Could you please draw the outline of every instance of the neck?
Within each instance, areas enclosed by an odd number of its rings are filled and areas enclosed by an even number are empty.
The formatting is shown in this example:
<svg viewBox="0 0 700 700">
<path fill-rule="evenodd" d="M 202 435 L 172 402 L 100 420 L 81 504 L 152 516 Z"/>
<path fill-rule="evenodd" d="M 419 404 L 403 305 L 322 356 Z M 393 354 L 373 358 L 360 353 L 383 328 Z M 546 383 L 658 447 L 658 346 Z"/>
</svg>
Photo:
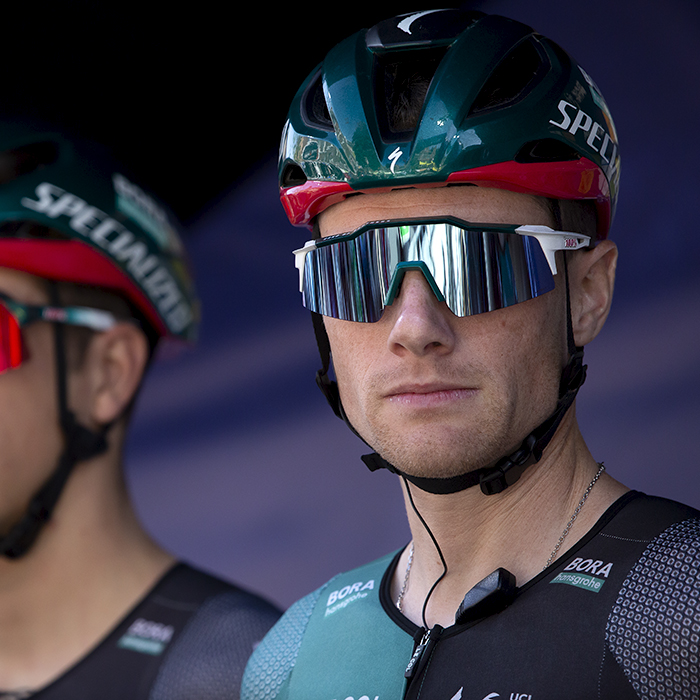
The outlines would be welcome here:
<svg viewBox="0 0 700 700">
<path fill-rule="evenodd" d="M 466 592 L 500 566 L 515 574 L 519 587 L 541 572 L 553 553 L 568 523 L 599 468 L 587 449 L 572 414 L 560 427 L 541 461 L 527 470 L 520 480 L 500 494 L 485 496 L 477 486 L 455 494 L 437 495 L 422 491 L 411 485 L 404 486 L 408 519 L 413 537 L 414 555 L 402 607 L 404 615 L 421 625 L 423 604 L 430 589 L 444 570 L 433 540 L 415 511 L 420 514 L 438 543 L 447 567 L 447 573 L 431 595 L 426 613 L 428 627 L 436 623 L 446 626 L 453 624 L 455 612 Z M 626 489 L 604 473 L 595 484 L 556 554 L 560 556 L 592 527 L 600 516 Z M 392 592 L 395 601 L 404 583 L 408 554 L 407 550 L 400 561 L 393 580 Z M 406 488 L 410 489 L 415 509 L 408 498 Z"/>
<path fill-rule="evenodd" d="M 112 451 L 77 465 L 69 480 L 53 515 L 28 553 L 15 561 L 0 557 L 0 628 L 4 630 L 0 640 L 0 690 L 42 687 L 75 663 L 104 636 L 172 564 L 173 559 L 150 540 L 139 524 L 130 505 L 122 479 L 118 456 Z"/>
</svg>

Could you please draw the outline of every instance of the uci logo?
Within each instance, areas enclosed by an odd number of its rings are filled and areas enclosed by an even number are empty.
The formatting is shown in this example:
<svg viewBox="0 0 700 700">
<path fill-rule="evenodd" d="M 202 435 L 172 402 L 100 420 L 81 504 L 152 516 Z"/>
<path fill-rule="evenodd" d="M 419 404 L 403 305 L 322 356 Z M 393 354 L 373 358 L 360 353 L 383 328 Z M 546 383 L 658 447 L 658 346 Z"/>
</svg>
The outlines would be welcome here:
<svg viewBox="0 0 700 700">
<path fill-rule="evenodd" d="M 509 700 L 532 700 L 532 695 L 527 693 L 511 693 Z M 493 692 L 484 697 L 483 700 L 495 700 L 502 697 L 499 693 Z M 462 700 L 462 694 L 464 689 L 463 687 L 449 700 Z"/>
</svg>

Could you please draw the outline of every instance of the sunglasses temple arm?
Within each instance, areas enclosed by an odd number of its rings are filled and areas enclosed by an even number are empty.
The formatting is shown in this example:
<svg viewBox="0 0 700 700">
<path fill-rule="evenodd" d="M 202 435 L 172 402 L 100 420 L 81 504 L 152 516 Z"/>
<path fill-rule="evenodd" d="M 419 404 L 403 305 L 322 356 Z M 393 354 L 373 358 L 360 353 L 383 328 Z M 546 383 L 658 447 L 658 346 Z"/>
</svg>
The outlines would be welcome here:
<svg viewBox="0 0 700 700">
<path fill-rule="evenodd" d="M 305 259 L 307 253 L 316 249 L 315 241 L 308 241 L 302 248 L 294 250 L 293 254 L 295 257 L 295 266 L 299 272 L 299 291 L 303 293 L 303 283 Z"/>
<path fill-rule="evenodd" d="M 572 232 L 565 232 L 557 231 L 545 226 L 522 226 L 515 230 L 519 234 L 534 237 L 538 241 L 552 272 L 553 276 L 557 274 L 557 269 L 555 257 L 555 252 L 561 250 L 566 251 L 570 251 L 588 247 L 590 244 L 590 237 L 585 235 Z"/>
</svg>

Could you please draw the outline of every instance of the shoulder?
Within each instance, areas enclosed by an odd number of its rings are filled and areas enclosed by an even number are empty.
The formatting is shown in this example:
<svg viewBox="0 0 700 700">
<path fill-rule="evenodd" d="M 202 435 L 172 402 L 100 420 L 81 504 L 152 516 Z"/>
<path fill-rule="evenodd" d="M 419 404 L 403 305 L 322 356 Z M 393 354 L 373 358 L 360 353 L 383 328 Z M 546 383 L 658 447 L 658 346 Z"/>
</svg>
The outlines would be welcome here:
<svg viewBox="0 0 700 700">
<path fill-rule="evenodd" d="M 618 604 L 623 601 L 625 591 L 640 590 L 647 594 L 660 591 L 668 592 L 688 586 L 700 591 L 700 512 L 685 505 L 661 498 L 643 496 L 633 500 L 617 518 L 611 522 L 611 527 L 606 528 L 608 536 L 619 536 L 622 540 L 625 533 L 644 545 L 627 575 Z"/>
<path fill-rule="evenodd" d="M 628 528 L 637 535 L 652 537 L 657 533 L 676 523 L 700 518 L 700 511 L 690 506 L 665 498 L 647 495 L 633 490 L 621 498 L 612 508 L 613 516 L 609 521 L 618 529 Z"/>
<path fill-rule="evenodd" d="M 624 673 L 631 681 L 640 697 L 672 698 L 698 695 L 700 687 L 694 671 L 688 676 L 688 668 L 697 669 L 700 657 L 697 632 L 700 627 L 700 513 L 694 509 L 665 499 L 645 497 L 634 504 L 642 531 L 649 531 L 646 544 L 641 554 L 626 576 L 608 620 L 606 636 L 610 649 Z M 695 684 L 692 689 L 687 683 Z"/>
<path fill-rule="evenodd" d="M 291 672 L 294 667 L 313 613 L 321 605 L 325 610 L 328 606 L 341 605 L 355 594 L 369 590 L 378 591 L 381 578 L 396 554 L 392 553 L 372 562 L 336 576 L 322 586 L 293 604 L 267 635 L 252 656 L 245 671 L 241 694 L 242 700 L 270 700 L 274 698 L 281 700 L 286 697 L 286 690 Z"/>
<path fill-rule="evenodd" d="M 282 612 L 264 599 L 233 584 L 184 564 L 179 564 L 151 594 L 172 605 L 190 609 L 191 613 L 179 636 L 172 643 L 160 669 L 151 694 L 151 700 L 187 698 L 237 698 L 244 667 L 254 648 L 279 618 Z"/>
</svg>

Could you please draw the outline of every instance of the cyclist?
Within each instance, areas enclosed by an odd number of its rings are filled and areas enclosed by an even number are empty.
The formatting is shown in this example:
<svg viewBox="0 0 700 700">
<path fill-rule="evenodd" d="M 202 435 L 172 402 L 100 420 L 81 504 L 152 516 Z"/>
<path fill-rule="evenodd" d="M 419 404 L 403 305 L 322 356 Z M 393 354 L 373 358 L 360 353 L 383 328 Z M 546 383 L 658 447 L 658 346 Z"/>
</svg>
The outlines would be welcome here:
<svg viewBox="0 0 700 700">
<path fill-rule="evenodd" d="M 187 267 L 176 221 L 161 202 L 146 192 L 98 146 L 46 128 L 7 121 L 0 124 L 0 492 L 0 698 L 237 698 L 243 667 L 254 646 L 280 614 L 264 600 L 179 561 L 153 541 L 138 522 L 124 484 L 121 460 L 131 407 L 157 343 L 194 341 L 199 306 Z"/>
<path fill-rule="evenodd" d="M 295 253 L 304 305 L 311 311 L 323 364 L 316 378 L 336 413 L 375 451 L 363 458 L 370 469 L 387 468 L 398 475 L 405 497 L 412 540 L 404 549 L 336 578 L 294 605 L 255 651 L 244 676 L 243 698 L 328 699 L 459 698 L 700 698 L 698 663 L 698 512 L 686 506 L 631 491 L 611 477 L 589 452 L 575 419 L 575 397 L 584 380 L 583 347 L 600 333 L 611 304 L 618 249 L 608 238 L 618 192 L 619 143 L 607 105 L 593 81 L 560 47 L 518 21 L 474 11 L 432 10 L 391 18 L 336 45 L 303 84 L 291 107 L 279 154 L 281 198 L 292 224 L 312 227 L 315 237 Z"/>
</svg>

